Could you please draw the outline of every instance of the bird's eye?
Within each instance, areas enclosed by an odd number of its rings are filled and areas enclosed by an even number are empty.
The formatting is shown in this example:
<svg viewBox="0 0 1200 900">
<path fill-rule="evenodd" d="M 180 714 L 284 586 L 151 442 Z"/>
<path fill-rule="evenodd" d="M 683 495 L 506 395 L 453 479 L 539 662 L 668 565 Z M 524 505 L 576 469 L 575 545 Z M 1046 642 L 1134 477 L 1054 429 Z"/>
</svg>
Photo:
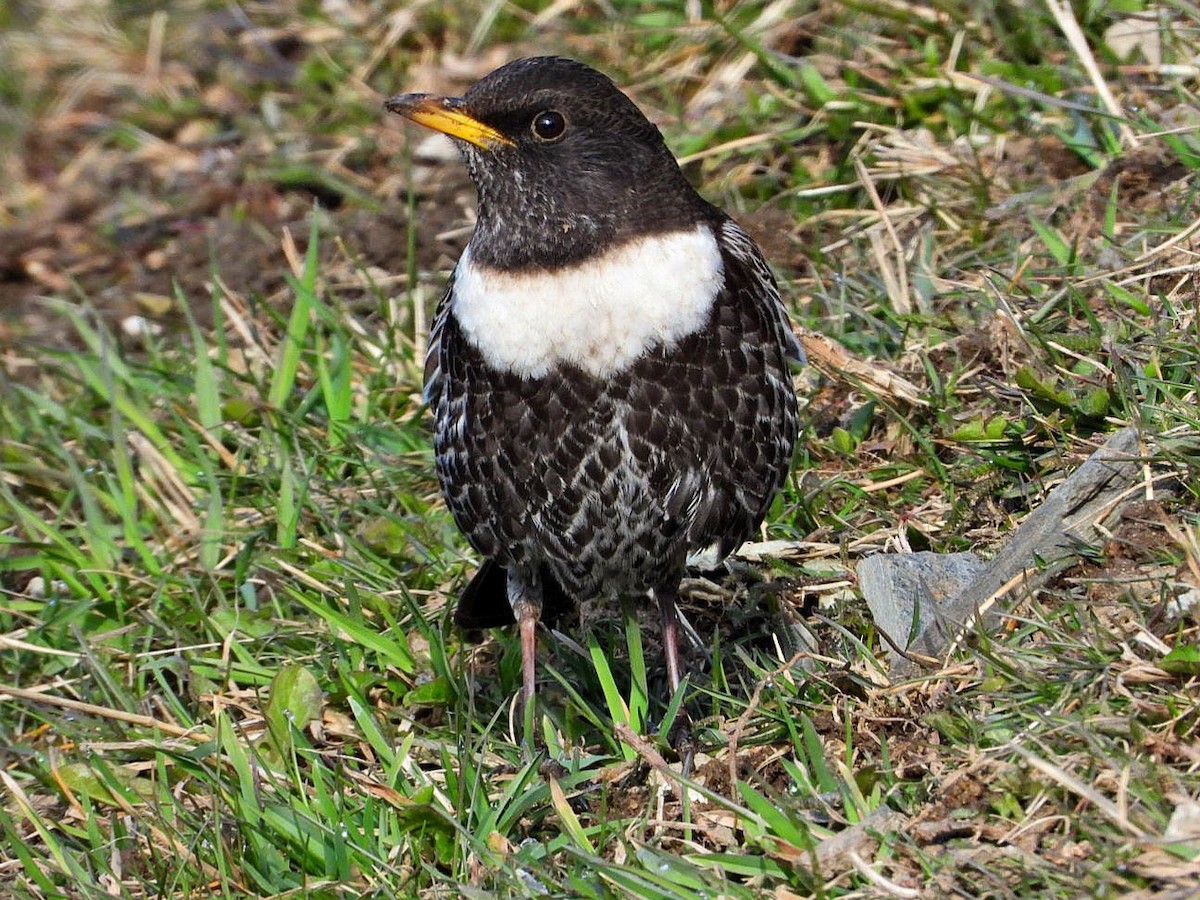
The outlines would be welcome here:
<svg viewBox="0 0 1200 900">
<path fill-rule="evenodd" d="M 534 137 L 543 142 L 553 142 L 559 140 L 565 132 L 567 124 L 565 116 L 556 110 L 547 110 L 539 113 L 534 117 L 531 127 Z"/>
</svg>

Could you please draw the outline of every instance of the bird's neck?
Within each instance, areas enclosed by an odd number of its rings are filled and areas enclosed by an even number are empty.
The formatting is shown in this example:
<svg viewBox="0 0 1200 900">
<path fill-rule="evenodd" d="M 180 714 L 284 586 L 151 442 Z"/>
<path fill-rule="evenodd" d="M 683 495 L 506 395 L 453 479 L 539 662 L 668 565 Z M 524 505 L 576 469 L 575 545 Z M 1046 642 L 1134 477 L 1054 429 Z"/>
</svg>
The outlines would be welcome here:
<svg viewBox="0 0 1200 900">
<path fill-rule="evenodd" d="M 603 180 L 603 176 L 574 172 L 562 177 L 562 182 L 541 189 L 535 179 L 493 179 L 485 176 L 475 178 L 479 196 L 476 227 L 471 243 L 476 262 L 493 269 L 516 272 L 580 264 L 651 233 L 666 234 L 691 230 L 712 219 L 712 209 L 693 189 L 667 153 L 668 166 L 661 160 L 641 161 L 642 176 L 633 184 L 627 179 Z"/>
<path fill-rule="evenodd" d="M 570 210 L 554 211 L 553 215 L 544 212 L 535 217 L 514 216 L 503 204 L 492 204 L 481 198 L 477 213 L 477 222 L 471 245 L 477 261 L 493 269 L 517 272 L 552 268 L 580 263 L 603 252 L 604 248 L 620 243 L 621 224 L 613 215 Z"/>
</svg>

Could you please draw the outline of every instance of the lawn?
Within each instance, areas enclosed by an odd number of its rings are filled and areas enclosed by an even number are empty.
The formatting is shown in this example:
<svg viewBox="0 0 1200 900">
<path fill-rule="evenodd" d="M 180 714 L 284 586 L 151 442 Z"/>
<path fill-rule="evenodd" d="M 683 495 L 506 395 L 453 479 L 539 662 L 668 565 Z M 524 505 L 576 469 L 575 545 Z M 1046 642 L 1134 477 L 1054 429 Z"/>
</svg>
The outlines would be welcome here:
<svg viewBox="0 0 1200 900">
<path fill-rule="evenodd" d="M 29 897 L 1193 897 L 1200 877 L 1200 107 L 1200 10 L 1186 0 L 1098 2 L 558 2 L 111 3 L 98 0 L 14 1 L 0 10 L 0 896 Z M 796 375 L 804 430 L 791 478 L 757 541 L 726 572 L 687 580 L 684 709 L 700 749 L 686 773 L 665 735 L 682 706 L 668 696 L 654 611 L 592 604 L 539 644 L 539 703 L 528 735 L 515 704 L 521 666 L 515 633 L 460 634 L 449 616 L 476 563 L 439 497 L 420 382 L 431 312 L 470 233 L 475 196 L 460 161 L 426 133 L 382 112 L 386 96 L 415 89 L 453 94 L 506 60 L 544 52 L 574 56 L 609 73 L 656 122 L 698 189 L 745 224 L 772 262 L 813 363 Z M 1130 424 L 1139 429 L 1143 478 L 1067 568 L 1004 599 L 1004 617 L 908 678 L 888 677 L 887 650 L 859 592 L 854 566 L 873 552 L 1000 553 L 1016 527 L 1109 435 Z"/>
</svg>

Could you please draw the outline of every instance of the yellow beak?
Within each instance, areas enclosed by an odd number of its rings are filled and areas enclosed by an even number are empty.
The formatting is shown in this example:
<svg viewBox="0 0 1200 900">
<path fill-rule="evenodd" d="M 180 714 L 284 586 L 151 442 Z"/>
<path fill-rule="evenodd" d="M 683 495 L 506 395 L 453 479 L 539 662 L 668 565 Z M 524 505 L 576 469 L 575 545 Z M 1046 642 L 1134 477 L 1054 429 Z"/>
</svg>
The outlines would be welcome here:
<svg viewBox="0 0 1200 900">
<path fill-rule="evenodd" d="M 514 142 L 497 130 L 462 111 L 463 102 L 460 98 L 423 94 L 405 94 L 388 99 L 384 105 L 386 110 L 405 117 L 418 124 L 460 140 L 465 141 L 485 150 L 491 150 L 503 146 L 514 146 Z"/>
</svg>

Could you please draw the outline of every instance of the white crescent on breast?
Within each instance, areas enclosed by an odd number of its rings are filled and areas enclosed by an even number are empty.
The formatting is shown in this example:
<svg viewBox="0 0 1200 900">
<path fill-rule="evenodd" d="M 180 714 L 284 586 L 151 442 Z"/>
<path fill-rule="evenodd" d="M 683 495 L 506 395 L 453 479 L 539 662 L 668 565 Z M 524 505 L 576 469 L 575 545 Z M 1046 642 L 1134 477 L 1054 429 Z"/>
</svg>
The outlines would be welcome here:
<svg viewBox="0 0 1200 900">
<path fill-rule="evenodd" d="M 695 229 L 654 235 L 630 241 L 608 253 L 556 271 L 542 269 L 511 273 L 475 263 L 469 245 L 456 268 L 451 310 L 469 341 L 479 349 L 490 367 L 533 378 L 545 376 L 555 365 L 571 364 L 598 378 L 622 371 L 654 345 L 670 345 L 704 326 L 725 279 L 720 247 L 711 228 L 703 224 Z"/>
</svg>

